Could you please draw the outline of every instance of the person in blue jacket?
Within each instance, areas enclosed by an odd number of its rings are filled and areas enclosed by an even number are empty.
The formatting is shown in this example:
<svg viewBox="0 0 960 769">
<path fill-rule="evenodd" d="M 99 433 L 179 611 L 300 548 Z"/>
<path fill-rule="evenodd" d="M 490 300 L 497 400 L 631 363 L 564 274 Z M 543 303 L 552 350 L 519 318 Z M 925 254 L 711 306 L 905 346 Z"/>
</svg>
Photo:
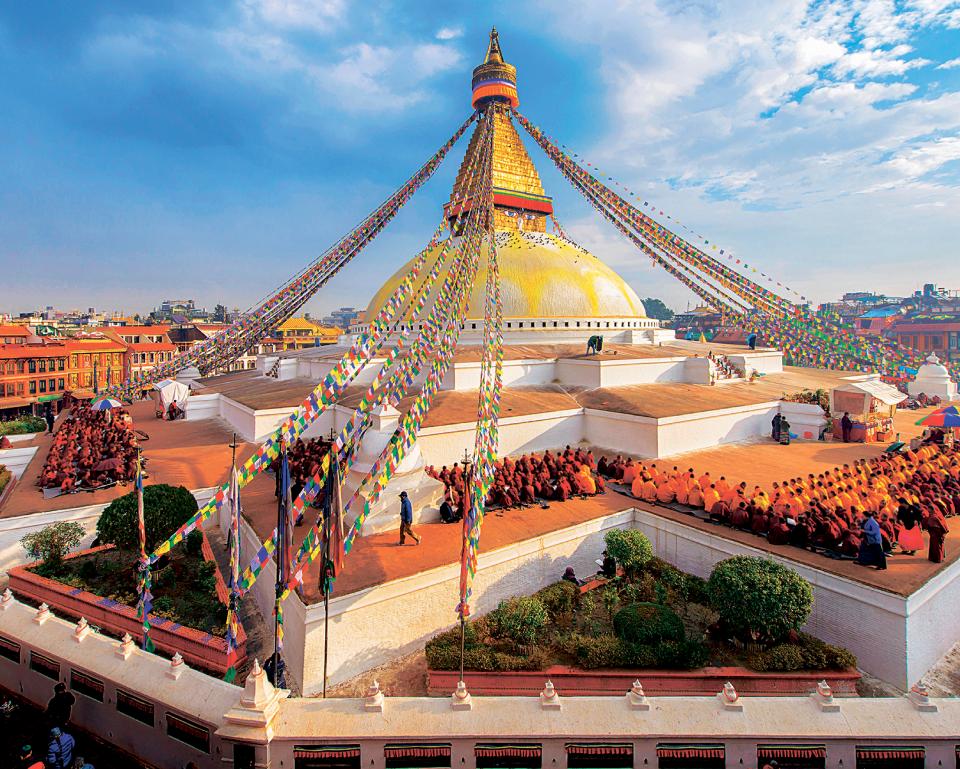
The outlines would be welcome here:
<svg viewBox="0 0 960 769">
<path fill-rule="evenodd" d="M 421 537 L 412 530 L 413 514 L 412 505 L 405 490 L 399 494 L 401 502 L 401 510 L 400 514 L 401 520 L 399 545 L 405 544 L 405 536 L 408 535 L 419 545 L 421 541 Z"/>
</svg>

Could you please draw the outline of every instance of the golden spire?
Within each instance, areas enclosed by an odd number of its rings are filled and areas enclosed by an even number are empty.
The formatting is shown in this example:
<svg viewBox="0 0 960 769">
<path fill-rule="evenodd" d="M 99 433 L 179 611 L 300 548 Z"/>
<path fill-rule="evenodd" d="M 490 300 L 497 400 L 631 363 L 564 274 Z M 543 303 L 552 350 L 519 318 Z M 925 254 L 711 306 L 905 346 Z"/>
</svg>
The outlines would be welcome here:
<svg viewBox="0 0 960 769">
<path fill-rule="evenodd" d="M 485 64 L 496 63 L 503 63 L 504 61 L 501 49 L 499 43 L 498 34 L 495 27 L 492 27 L 490 34 L 490 39 L 485 59 Z"/>
</svg>

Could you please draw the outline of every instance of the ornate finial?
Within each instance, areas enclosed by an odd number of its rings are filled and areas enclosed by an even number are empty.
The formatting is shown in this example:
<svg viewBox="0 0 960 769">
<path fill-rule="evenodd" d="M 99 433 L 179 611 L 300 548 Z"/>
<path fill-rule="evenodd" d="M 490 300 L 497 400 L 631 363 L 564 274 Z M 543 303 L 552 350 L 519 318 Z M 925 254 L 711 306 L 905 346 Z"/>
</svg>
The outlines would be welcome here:
<svg viewBox="0 0 960 769">
<path fill-rule="evenodd" d="M 134 641 L 129 633 L 125 633 L 116 649 L 116 656 L 117 656 L 125 660 L 132 654 L 135 649 Z"/>
<path fill-rule="evenodd" d="M 37 610 L 33 619 L 34 623 L 41 625 L 45 623 L 49 619 L 51 615 L 49 610 L 49 606 L 45 603 L 41 603 L 40 607 Z"/>
<path fill-rule="evenodd" d="M 380 688 L 378 680 L 373 680 L 368 688 L 363 704 L 364 711 L 369 712 L 383 712 L 384 706 L 384 696 Z"/>
<path fill-rule="evenodd" d="M 84 617 L 81 617 L 76 625 L 73 636 L 74 640 L 79 644 L 85 637 L 90 634 L 91 630 L 87 621 Z"/>
<path fill-rule="evenodd" d="M 938 712 L 938 705 L 930 699 L 928 689 L 925 683 L 921 680 L 912 686 L 908 694 L 908 698 L 911 702 L 916 710 L 923 712 Z"/>
<path fill-rule="evenodd" d="M 6 611 L 9 607 L 13 605 L 14 596 L 11 590 L 8 588 L 4 590 L 4 591 L 0 600 L 0 611 Z"/>
<path fill-rule="evenodd" d="M 472 105 L 476 110 L 491 102 L 507 103 L 514 107 L 520 106 L 516 86 L 516 67 L 505 62 L 499 42 L 498 34 L 494 26 L 491 31 L 484 63 L 474 69 L 472 81 L 473 94 Z"/>
<path fill-rule="evenodd" d="M 458 681 L 457 687 L 451 698 L 451 708 L 454 710 L 472 710 L 472 698 L 467 689 L 464 681 Z"/>
<path fill-rule="evenodd" d="M 840 709 L 840 705 L 834 701 L 832 689 L 825 679 L 818 682 L 816 690 L 812 696 L 815 700 L 820 708 L 821 712 L 838 712 Z"/>
<path fill-rule="evenodd" d="M 180 653 L 176 651 L 171 659 L 170 668 L 167 672 L 167 676 L 175 680 L 179 679 L 183 672 L 187 667 Z"/>
<path fill-rule="evenodd" d="M 546 680 L 543 691 L 540 694 L 540 700 L 541 708 L 547 710 L 561 710 L 561 704 L 560 699 L 551 680 Z"/>
<path fill-rule="evenodd" d="M 641 684 L 640 680 L 635 680 L 627 694 L 627 699 L 631 709 L 647 711 L 650 707 Z"/>
<path fill-rule="evenodd" d="M 729 681 L 724 684 L 722 691 L 717 694 L 725 710 L 732 711 L 743 711 L 743 705 L 733 684 Z"/>
</svg>

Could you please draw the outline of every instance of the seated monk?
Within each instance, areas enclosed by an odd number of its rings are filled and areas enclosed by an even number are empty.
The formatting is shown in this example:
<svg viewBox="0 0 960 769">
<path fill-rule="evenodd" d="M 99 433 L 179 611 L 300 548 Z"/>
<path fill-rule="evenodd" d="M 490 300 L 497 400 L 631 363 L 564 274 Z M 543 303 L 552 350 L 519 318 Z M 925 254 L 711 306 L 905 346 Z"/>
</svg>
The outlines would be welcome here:
<svg viewBox="0 0 960 769">
<path fill-rule="evenodd" d="M 731 512 L 730 519 L 730 523 L 734 528 L 743 529 L 749 529 L 751 517 L 745 501 L 741 501 L 735 509 Z"/>
<path fill-rule="evenodd" d="M 709 515 L 715 505 L 720 502 L 720 495 L 717 490 L 715 484 L 712 484 L 702 492 L 704 501 L 703 508 Z"/>
<path fill-rule="evenodd" d="M 656 497 L 657 501 L 664 504 L 673 503 L 676 499 L 675 482 L 670 479 L 662 477 L 656 487 Z"/>
<path fill-rule="evenodd" d="M 771 524 L 767 533 L 767 539 L 770 544 L 775 545 L 785 545 L 789 543 L 790 535 L 790 529 L 783 517 L 777 515 Z"/>
<path fill-rule="evenodd" d="M 602 475 L 597 475 L 594 480 L 596 487 L 596 493 L 599 495 L 605 494 L 605 482 Z"/>
<path fill-rule="evenodd" d="M 722 499 L 718 499 L 712 506 L 709 515 L 710 519 L 722 523 L 729 523 L 731 514 L 731 510 L 729 504 Z"/>
<path fill-rule="evenodd" d="M 699 482 L 693 480 L 689 487 L 688 492 L 687 505 L 694 508 L 700 508 L 704 506 L 704 500 L 703 493 L 699 483 Z"/>
<path fill-rule="evenodd" d="M 628 459 L 625 464 L 623 469 L 623 473 L 621 477 L 621 480 L 624 485 L 631 485 L 638 472 L 638 465 L 634 463 L 632 459 Z"/>
</svg>

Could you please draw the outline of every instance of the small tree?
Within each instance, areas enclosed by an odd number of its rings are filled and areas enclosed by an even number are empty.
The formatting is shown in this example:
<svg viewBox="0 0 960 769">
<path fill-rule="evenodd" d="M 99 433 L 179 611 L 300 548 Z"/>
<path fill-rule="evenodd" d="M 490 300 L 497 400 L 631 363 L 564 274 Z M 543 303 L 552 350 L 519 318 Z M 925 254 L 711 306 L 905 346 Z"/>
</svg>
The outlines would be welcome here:
<svg viewBox="0 0 960 769">
<path fill-rule="evenodd" d="M 635 529 L 622 530 L 618 529 L 610 529 L 604 537 L 607 552 L 623 567 L 628 576 L 632 578 L 636 577 L 642 568 L 653 556 L 652 546 L 648 538 L 641 532 Z"/>
<path fill-rule="evenodd" d="M 496 635 L 509 639 L 520 645 L 527 645 L 535 642 L 541 630 L 549 621 L 548 613 L 543 604 L 536 596 L 514 598 L 501 602 L 495 610 L 488 615 L 489 622 Z"/>
<path fill-rule="evenodd" d="M 198 506 L 195 498 L 186 488 L 160 484 L 144 488 L 144 515 L 147 551 L 152 550 L 197 512 Z M 135 491 L 114 500 L 103 512 L 97 524 L 97 532 L 102 544 L 112 543 L 122 550 L 133 550 L 138 547 L 137 496 Z"/>
<path fill-rule="evenodd" d="M 811 587 L 799 574 L 776 562 L 761 557 L 737 556 L 716 564 L 706 587 L 712 604 L 726 627 L 741 639 L 767 643 L 779 641 L 791 630 L 799 630 L 810 614 L 813 598 Z"/>
<path fill-rule="evenodd" d="M 85 533 L 83 527 L 75 522 L 61 521 L 52 524 L 40 530 L 29 533 L 20 540 L 21 544 L 28 556 L 36 560 L 41 560 L 45 568 L 49 570 L 54 570 L 60 566 L 65 555 L 79 544 L 83 538 Z"/>
</svg>

